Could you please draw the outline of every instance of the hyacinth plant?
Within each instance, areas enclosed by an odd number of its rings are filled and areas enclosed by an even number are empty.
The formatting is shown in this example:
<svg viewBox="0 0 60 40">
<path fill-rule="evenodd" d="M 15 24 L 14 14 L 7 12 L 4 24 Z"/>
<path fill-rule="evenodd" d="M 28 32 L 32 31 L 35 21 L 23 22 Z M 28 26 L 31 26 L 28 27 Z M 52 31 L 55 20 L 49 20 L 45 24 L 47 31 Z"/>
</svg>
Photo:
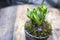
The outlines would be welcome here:
<svg viewBox="0 0 60 40">
<path fill-rule="evenodd" d="M 35 9 L 35 8 L 31 11 L 28 9 L 27 8 L 28 13 L 28 17 L 38 25 L 39 28 L 40 26 L 45 20 L 48 14 L 47 7 L 44 3 L 43 5 Z"/>
<path fill-rule="evenodd" d="M 27 31 L 28 32 L 32 35 L 36 36 L 37 37 L 42 37 L 50 35 L 52 30 L 51 25 L 50 23 L 49 23 L 45 20 L 49 13 L 48 9 L 47 11 L 47 6 L 44 4 L 42 4 L 42 5 L 36 8 L 34 8 L 31 12 L 28 7 L 27 12 L 28 10 L 28 15 L 27 15 L 30 20 L 31 21 L 27 21 L 25 25 L 25 28 Z"/>
</svg>

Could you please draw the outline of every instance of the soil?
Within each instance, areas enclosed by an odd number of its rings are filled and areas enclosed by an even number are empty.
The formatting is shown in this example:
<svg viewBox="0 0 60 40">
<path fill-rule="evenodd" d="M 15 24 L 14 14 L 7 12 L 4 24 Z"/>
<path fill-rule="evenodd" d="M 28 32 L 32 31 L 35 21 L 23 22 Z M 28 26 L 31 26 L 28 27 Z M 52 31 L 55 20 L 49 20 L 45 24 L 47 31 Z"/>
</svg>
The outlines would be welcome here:
<svg viewBox="0 0 60 40">
<path fill-rule="evenodd" d="M 30 34 L 37 37 L 44 37 L 52 34 L 52 29 L 51 24 L 46 21 L 42 23 L 44 24 L 40 24 L 42 25 L 39 27 L 34 23 L 30 20 L 31 21 L 27 21 L 25 24 L 25 30 Z"/>
</svg>

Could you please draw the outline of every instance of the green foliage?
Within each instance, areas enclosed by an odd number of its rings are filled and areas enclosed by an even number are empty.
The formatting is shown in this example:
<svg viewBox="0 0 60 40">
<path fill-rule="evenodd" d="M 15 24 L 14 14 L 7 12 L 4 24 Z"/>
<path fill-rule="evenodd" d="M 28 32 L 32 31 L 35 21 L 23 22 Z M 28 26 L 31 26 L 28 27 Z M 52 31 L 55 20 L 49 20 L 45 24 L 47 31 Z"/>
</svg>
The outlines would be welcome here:
<svg viewBox="0 0 60 40">
<path fill-rule="evenodd" d="M 34 8 L 31 12 L 29 8 L 27 8 L 28 16 L 30 19 L 32 21 L 37 24 L 38 27 L 44 22 L 48 14 L 47 7 L 45 4 L 42 4 L 42 5 L 36 8 Z"/>
</svg>

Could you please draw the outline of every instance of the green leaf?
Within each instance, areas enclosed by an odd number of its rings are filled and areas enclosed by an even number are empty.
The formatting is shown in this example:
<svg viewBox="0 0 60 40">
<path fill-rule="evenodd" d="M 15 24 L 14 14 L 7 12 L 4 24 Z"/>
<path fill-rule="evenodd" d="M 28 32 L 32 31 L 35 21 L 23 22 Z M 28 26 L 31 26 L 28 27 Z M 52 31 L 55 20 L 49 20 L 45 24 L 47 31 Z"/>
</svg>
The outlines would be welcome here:
<svg viewBox="0 0 60 40">
<path fill-rule="evenodd" d="M 31 12 L 30 12 L 29 8 L 27 8 L 28 16 L 30 17 Z"/>
<path fill-rule="evenodd" d="M 38 16 L 37 16 L 34 14 L 33 13 L 34 17 L 34 21 L 38 24 L 36 25 L 40 26 L 40 22 Z"/>
</svg>

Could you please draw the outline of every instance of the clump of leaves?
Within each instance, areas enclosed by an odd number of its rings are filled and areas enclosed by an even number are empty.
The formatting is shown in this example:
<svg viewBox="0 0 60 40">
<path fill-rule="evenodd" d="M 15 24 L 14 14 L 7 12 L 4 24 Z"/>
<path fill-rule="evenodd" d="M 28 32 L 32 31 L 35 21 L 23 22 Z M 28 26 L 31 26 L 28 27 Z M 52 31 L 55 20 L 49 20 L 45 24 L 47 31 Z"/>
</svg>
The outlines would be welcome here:
<svg viewBox="0 0 60 40">
<path fill-rule="evenodd" d="M 38 27 L 42 25 L 41 24 L 45 21 L 45 17 L 46 18 L 48 14 L 47 7 L 45 4 L 42 4 L 41 6 L 35 9 L 35 7 L 31 12 L 28 7 L 28 10 L 27 8 L 28 14 L 28 18 L 29 16 L 30 20 L 37 24 Z"/>
<path fill-rule="evenodd" d="M 52 33 L 52 29 L 51 24 L 46 21 L 45 20 L 48 15 L 48 13 L 47 6 L 44 4 L 42 4 L 42 5 L 36 8 L 34 8 L 31 12 L 28 7 L 27 12 L 28 10 L 28 15 L 27 15 L 30 20 L 31 21 L 27 21 L 25 24 L 25 27 L 26 31 L 32 35 L 39 37 L 41 36 L 42 37 L 50 35 Z"/>
</svg>

